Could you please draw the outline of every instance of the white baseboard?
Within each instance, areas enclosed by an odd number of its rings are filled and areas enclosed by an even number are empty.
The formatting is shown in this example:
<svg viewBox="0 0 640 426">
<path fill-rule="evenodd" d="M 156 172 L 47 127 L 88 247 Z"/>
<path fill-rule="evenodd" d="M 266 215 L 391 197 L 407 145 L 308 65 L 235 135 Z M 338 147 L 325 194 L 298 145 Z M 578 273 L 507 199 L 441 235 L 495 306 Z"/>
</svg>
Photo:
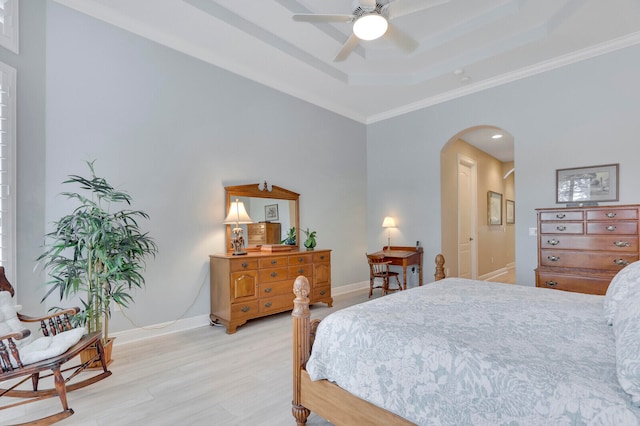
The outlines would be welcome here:
<svg viewBox="0 0 640 426">
<path fill-rule="evenodd" d="M 111 333 L 110 336 L 115 337 L 114 345 L 120 345 L 139 341 L 164 335 L 180 332 L 199 327 L 210 325 L 209 314 L 197 316 L 159 324 L 153 325 Z M 364 281 L 343 286 L 332 288 L 332 296 L 337 296 L 368 288 L 370 281 Z"/>
<path fill-rule="evenodd" d="M 130 343 L 164 335 L 175 333 L 203 326 L 210 325 L 209 314 L 201 315 L 169 322 L 132 329 L 126 330 L 119 332 L 110 333 L 110 336 L 115 337 L 114 345 L 118 345 Z"/>
</svg>

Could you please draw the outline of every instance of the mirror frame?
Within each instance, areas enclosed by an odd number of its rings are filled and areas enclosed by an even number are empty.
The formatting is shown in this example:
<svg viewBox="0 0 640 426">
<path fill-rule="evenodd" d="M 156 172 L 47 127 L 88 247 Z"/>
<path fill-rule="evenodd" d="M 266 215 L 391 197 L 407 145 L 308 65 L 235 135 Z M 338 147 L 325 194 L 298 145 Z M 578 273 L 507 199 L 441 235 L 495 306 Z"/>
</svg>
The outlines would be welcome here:
<svg viewBox="0 0 640 426">
<path fill-rule="evenodd" d="M 295 216 L 293 221 L 296 229 L 296 244 L 292 247 L 300 248 L 300 236 L 298 235 L 300 228 L 299 215 L 300 217 L 299 206 L 299 200 L 300 194 L 294 192 L 284 188 L 273 185 L 269 191 L 266 180 L 262 185 L 262 189 L 260 183 L 236 186 L 226 186 L 225 189 L 226 196 L 225 211 L 226 216 L 231 204 L 231 200 L 240 197 L 264 198 L 288 200 L 295 202 Z M 233 252 L 231 245 L 231 224 L 226 224 L 226 252 Z M 245 247 L 246 251 L 254 251 L 254 249 Z"/>
</svg>

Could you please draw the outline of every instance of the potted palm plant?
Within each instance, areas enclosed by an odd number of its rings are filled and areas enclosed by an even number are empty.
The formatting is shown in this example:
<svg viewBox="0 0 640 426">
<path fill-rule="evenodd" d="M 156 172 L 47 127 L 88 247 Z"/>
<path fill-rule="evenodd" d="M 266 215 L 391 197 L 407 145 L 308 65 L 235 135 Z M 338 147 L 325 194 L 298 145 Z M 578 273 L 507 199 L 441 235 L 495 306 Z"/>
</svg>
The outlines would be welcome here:
<svg viewBox="0 0 640 426">
<path fill-rule="evenodd" d="M 144 286 L 145 280 L 142 274 L 146 266 L 145 257 L 157 254 L 157 245 L 151 237 L 140 229 L 139 219 L 150 219 L 144 211 L 114 208 L 122 203 L 130 207 L 132 199 L 128 193 L 116 189 L 103 178 L 96 176 L 93 161 L 87 162 L 91 175 L 87 178 L 72 174 L 62 183 L 76 185 L 81 192 L 61 192 L 63 196 L 79 204 L 73 211 L 54 222 L 54 230 L 45 235 L 45 250 L 37 259 L 49 273 L 48 289 L 42 301 L 55 292 L 61 299 L 77 295 L 82 302 L 81 312 L 73 319 L 77 324 L 86 326 L 88 332 L 103 331 L 103 342 L 106 354 L 110 355 L 112 340 L 109 336 L 108 322 L 111 314 L 112 302 L 124 309 L 133 302 L 132 289 Z"/>
</svg>

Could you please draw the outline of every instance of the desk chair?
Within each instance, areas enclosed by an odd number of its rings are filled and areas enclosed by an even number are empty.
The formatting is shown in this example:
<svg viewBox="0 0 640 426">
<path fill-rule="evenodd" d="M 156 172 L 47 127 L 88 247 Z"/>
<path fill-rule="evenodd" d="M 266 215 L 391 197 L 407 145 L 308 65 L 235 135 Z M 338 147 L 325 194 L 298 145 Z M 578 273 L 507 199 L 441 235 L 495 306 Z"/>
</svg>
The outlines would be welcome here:
<svg viewBox="0 0 640 426">
<path fill-rule="evenodd" d="M 382 294 L 385 295 L 390 292 L 393 292 L 398 290 L 402 290 L 402 285 L 401 285 L 398 277 L 399 273 L 390 271 L 389 266 L 391 262 L 389 261 L 385 261 L 384 255 L 367 254 L 367 257 L 370 269 L 370 282 L 369 299 L 372 295 L 374 288 L 382 288 Z M 397 288 L 389 288 L 391 277 L 394 277 L 396 282 Z M 376 279 L 382 280 L 381 285 L 374 285 Z"/>
</svg>

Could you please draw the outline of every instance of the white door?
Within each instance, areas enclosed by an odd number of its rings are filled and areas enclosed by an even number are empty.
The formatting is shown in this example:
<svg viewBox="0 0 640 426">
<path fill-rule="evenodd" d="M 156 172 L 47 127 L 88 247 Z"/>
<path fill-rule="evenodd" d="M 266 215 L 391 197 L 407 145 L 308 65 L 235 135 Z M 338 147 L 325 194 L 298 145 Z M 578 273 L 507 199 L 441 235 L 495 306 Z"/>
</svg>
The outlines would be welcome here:
<svg viewBox="0 0 640 426">
<path fill-rule="evenodd" d="M 476 279 L 477 275 L 476 232 L 477 215 L 476 164 L 473 160 L 464 157 L 460 157 L 458 163 L 458 276 L 464 278 Z"/>
</svg>

